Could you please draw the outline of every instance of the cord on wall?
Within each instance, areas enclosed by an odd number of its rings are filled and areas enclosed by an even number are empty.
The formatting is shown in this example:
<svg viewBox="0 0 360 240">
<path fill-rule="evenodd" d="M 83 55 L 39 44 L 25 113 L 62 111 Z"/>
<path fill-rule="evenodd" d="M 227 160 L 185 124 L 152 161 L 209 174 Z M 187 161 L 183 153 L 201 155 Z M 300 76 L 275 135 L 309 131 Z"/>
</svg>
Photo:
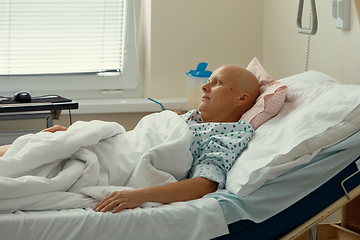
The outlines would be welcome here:
<svg viewBox="0 0 360 240">
<path fill-rule="evenodd" d="M 307 41 L 306 55 L 305 58 L 305 69 L 303 70 L 308 71 L 309 58 L 310 52 L 311 35 L 312 34 L 308 34 Z M 311 10 L 310 8 L 309 21 L 309 27 L 310 29 L 312 25 L 312 21 Z"/>
</svg>

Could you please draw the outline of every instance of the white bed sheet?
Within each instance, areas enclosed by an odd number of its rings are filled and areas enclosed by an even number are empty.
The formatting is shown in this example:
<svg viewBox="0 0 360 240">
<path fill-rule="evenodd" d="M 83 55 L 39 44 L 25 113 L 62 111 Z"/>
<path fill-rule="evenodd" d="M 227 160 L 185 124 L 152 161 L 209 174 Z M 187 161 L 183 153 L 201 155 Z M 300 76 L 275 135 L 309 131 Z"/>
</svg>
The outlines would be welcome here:
<svg viewBox="0 0 360 240">
<path fill-rule="evenodd" d="M 279 177 L 269 180 L 261 187 L 249 195 L 240 197 L 227 190 L 219 190 L 215 193 L 209 194 L 205 197 L 212 197 L 217 199 L 221 206 L 225 215 L 228 224 L 241 220 L 248 219 L 258 223 L 262 222 L 284 210 L 321 186 L 345 168 L 360 156 L 360 129 L 356 133 L 342 141 L 324 149 L 317 155 L 310 162 L 294 168 Z M 360 164 L 359 160 L 355 163 Z"/>
<path fill-rule="evenodd" d="M 0 239 L 5 240 L 40 240 L 44 239 L 59 240 L 67 239 L 82 240 L 102 239 L 113 240 L 135 240 L 144 239 L 149 240 L 153 239 L 176 240 L 196 240 L 209 239 L 229 233 L 222 210 L 217 200 L 210 198 L 208 199 L 202 199 L 186 202 L 180 202 L 153 208 L 139 208 L 128 210 L 115 214 L 109 212 L 105 213 L 94 212 L 91 208 L 53 211 L 34 211 L 30 212 L 18 211 L 14 213 L 0 214 Z"/>
</svg>

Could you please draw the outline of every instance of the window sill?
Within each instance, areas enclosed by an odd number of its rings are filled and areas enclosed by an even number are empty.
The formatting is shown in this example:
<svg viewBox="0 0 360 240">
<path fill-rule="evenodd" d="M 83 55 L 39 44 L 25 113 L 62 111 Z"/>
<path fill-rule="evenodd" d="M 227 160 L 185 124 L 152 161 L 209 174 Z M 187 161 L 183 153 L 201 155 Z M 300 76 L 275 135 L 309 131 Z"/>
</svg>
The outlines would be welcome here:
<svg viewBox="0 0 360 240">
<path fill-rule="evenodd" d="M 124 113 L 147 112 L 156 112 L 161 110 L 161 106 L 145 98 L 128 98 L 126 99 L 78 99 L 80 100 L 74 99 L 72 100 L 79 103 L 79 108 L 76 110 L 72 110 L 72 114 L 89 114 L 112 113 Z M 187 98 L 177 98 L 175 99 L 160 99 L 159 101 L 163 105 L 165 109 L 181 108 L 186 111 L 187 109 Z M 67 110 L 63 112 L 66 114 Z"/>
</svg>

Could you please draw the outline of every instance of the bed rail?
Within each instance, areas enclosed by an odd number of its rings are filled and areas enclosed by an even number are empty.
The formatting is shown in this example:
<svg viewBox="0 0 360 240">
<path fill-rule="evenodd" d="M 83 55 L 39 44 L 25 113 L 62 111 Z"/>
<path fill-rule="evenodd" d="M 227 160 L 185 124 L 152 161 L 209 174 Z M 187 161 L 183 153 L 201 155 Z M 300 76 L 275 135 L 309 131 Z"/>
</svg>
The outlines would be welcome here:
<svg viewBox="0 0 360 240">
<path fill-rule="evenodd" d="M 348 195 L 350 198 L 349 200 L 346 195 L 345 195 L 339 199 L 334 203 L 323 210 L 305 222 L 297 227 L 287 234 L 283 236 L 280 240 L 293 240 L 298 238 L 322 221 L 329 216 L 347 204 L 358 196 L 360 196 L 360 184 L 348 193 Z"/>
<path fill-rule="evenodd" d="M 344 185 L 346 181 L 347 181 L 353 177 L 360 172 L 360 171 L 358 171 L 354 173 L 345 179 L 341 182 L 341 185 L 346 197 L 347 197 L 347 200 L 350 200 L 350 197 Z"/>
</svg>

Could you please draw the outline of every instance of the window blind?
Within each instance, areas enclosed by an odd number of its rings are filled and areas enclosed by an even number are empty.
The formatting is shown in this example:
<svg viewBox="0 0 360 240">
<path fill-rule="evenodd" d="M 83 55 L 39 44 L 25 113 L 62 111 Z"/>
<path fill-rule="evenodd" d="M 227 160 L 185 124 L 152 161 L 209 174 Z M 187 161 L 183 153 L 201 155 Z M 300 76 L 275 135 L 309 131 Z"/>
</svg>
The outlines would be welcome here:
<svg viewBox="0 0 360 240">
<path fill-rule="evenodd" d="M 31 75 L 85 73 L 93 73 L 113 71 L 122 72 L 124 49 L 124 18 L 125 0 L 0 0 L 0 75 Z"/>
</svg>

